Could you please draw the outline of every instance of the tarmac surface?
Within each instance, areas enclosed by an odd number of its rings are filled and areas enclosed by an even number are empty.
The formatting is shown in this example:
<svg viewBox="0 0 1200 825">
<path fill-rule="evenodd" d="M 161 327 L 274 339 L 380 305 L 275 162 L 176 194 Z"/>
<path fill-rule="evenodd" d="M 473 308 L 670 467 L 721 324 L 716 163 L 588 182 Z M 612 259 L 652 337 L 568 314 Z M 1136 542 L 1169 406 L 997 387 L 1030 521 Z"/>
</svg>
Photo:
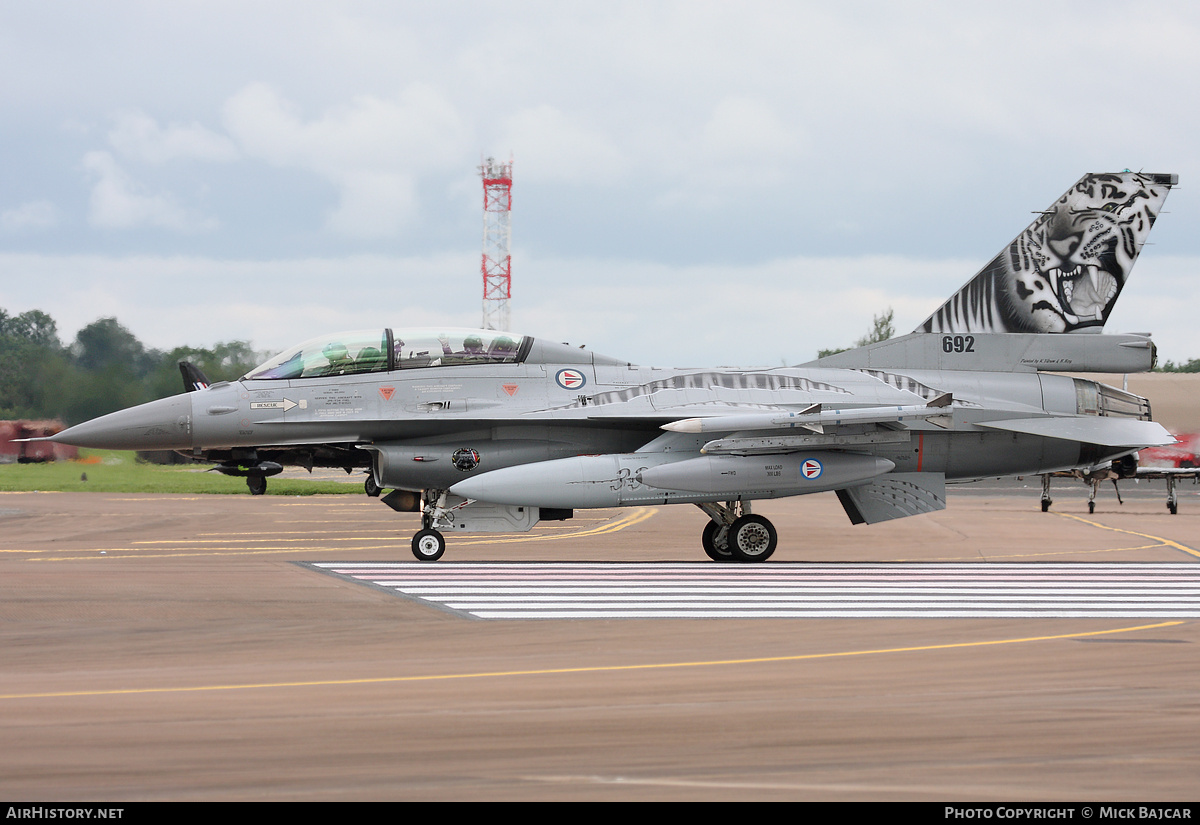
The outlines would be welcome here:
<svg viewBox="0 0 1200 825">
<path fill-rule="evenodd" d="M 1184 801 L 1196 799 L 1200 747 L 1200 621 L 1133 612 L 1124 617 L 846 618 L 584 618 L 486 619 L 305 565 L 409 562 L 414 521 L 360 495 L 305 498 L 12 493 L 0 499 L 0 798 L 44 801 L 469 799 L 754 799 Z M 1076 562 L 1083 573 L 1108 565 L 1200 566 L 1200 486 L 1181 484 L 1179 516 L 1167 514 L 1162 483 L 1124 486 L 1122 507 L 1107 487 L 1088 516 L 1085 485 L 1056 479 L 1052 512 L 1040 513 L 1035 480 L 952 489 L 948 510 L 880 525 L 851 527 L 832 493 L 760 504 L 780 533 L 780 548 L 767 565 L 716 565 L 699 550 L 703 514 L 686 506 L 580 512 L 576 520 L 539 525 L 531 534 L 451 537 L 439 571 L 487 562 L 515 562 L 523 576 L 556 567 L 579 576 L 596 562 L 634 562 L 649 575 L 744 575 L 748 590 L 824 564 L 870 563 L 887 571 L 915 563 L 968 564 L 985 576 L 1015 563 L 1038 569 Z"/>
</svg>

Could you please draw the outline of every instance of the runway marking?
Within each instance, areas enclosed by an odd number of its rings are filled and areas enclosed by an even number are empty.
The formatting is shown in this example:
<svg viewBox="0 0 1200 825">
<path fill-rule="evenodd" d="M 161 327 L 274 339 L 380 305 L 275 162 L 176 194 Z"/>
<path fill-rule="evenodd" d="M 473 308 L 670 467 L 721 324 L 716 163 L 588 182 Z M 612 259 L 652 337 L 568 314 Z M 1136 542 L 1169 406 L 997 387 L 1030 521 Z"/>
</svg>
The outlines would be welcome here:
<svg viewBox="0 0 1200 825">
<path fill-rule="evenodd" d="M 1200 564 L 1061 564 L 972 563 L 840 564 L 780 563 L 757 565 L 697 563 L 367 563 L 324 562 L 299 564 L 475 619 L 818 618 L 1200 618 Z"/>
<path fill-rule="evenodd" d="M 308 539 L 279 537 L 293 532 L 264 530 L 249 534 L 232 534 L 224 539 L 186 538 L 163 540 L 139 540 L 131 543 L 145 546 L 81 548 L 73 551 L 50 551 L 58 553 L 69 552 L 73 555 L 47 555 L 45 549 L 25 550 L 16 547 L 2 552 L 24 552 L 40 554 L 26 561 L 60 561 L 93 560 L 103 555 L 107 558 L 167 558 L 271 555 L 301 552 L 367 552 L 380 547 L 409 547 L 411 540 L 409 534 L 363 535 L 344 537 L 330 537 L 328 533 L 311 534 Z M 614 518 L 583 518 L 581 522 L 602 522 L 595 526 L 553 524 L 538 528 L 538 532 L 531 534 L 491 534 L 486 538 L 467 540 L 452 535 L 446 536 L 450 548 L 481 544 L 496 544 L 583 538 L 614 533 L 638 525 L 654 516 L 659 510 L 653 507 L 637 507 Z M 242 549 L 204 549 L 202 545 L 227 545 Z M 350 546 L 331 549 L 328 544 L 347 542 Z M 163 552 L 163 545 L 180 548 L 179 552 Z M 269 541 L 267 546 L 249 546 Z"/>
<path fill-rule="evenodd" d="M 251 532 L 244 531 L 233 535 L 226 533 L 197 533 L 198 538 L 161 540 L 157 539 L 133 541 L 134 545 L 192 545 L 215 544 L 225 545 L 243 543 L 271 542 L 288 543 L 311 542 L 315 540 L 333 542 L 382 542 L 409 545 L 412 538 L 406 534 L 398 534 L 394 529 L 382 535 L 363 535 L 359 528 L 348 528 L 341 531 L 324 529 L 319 537 L 314 537 L 312 530 L 262 530 Z M 571 538 L 594 534 L 590 532 L 579 532 L 584 529 L 577 525 L 565 525 L 550 524 L 539 526 L 539 530 L 575 531 L 558 535 L 541 535 L 529 538 Z M 610 532 L 629 526 L 627 517 L 615 522 L 608 518 L 575 519 L 579 521 L 605 522 L 606 527 L 600 532 Z M 497 534 L 502 537 L 521 538 L 523 534 Z M 337 532 L 345 532 L 351 535 L 337 536 Z M 456 542 L 456 546 L 476 542 Z M 299 536 L 296 538 L 289 538 L 285 536 Z"/>
<path fill-rule="evenodd" d="M 650 507 L 638 507 L 630 513 L 602 526 L 564 534 L 549 534 L 515 535 L 508 537 L 484 538 L 467 541 L 455 541 L 453 536 L 447 536 L 448 546 L 453 547 L 481 544 L 515 543 L 601 535 L 618 532 L 646 521 L 658 513 L 658 508 Z"/>
<path fill-rule="evenodd" d="M 1186 623 L 1181 621 L 1168 621 L 1153 624 L 1051 635 L 903 647 L 734 659 L 625 665 L 607 665 L 503 671 L 494 671 L 348 679 L 147 688 L 126 688 L 14 694 L 0 694 L 0 700 L 220 691 L 416 682 L 531 676 L 709 667 L 793 662 L 810 660 L 945 650 L 1106 636 L 1179 626 Z"/>
<path fill-rule="evenodd" d="M 1068 556 L 1077 557 L 1081 556 L 1109 554 L 1151 549 L 1163 547 L 1161 543 L 1145 545 L 1081 550 L 1071 546 L 1058 551 L 1044 552 L 1006 553 L 999 554 L 990 552 L 973 554 L 971 558 L 984 559 L 989 563 L 997 563 L 1002 560 L 1019 559 L 1038 559 Z M 961 554 L 950 556 L 922 557 L 921 562 L 962 562 L 965 557 Z M 908 558 L 891 558 L 883 561 L 899 563 L 914 561 Z"/>
<path fill-rule="evenodd" d="M 1130 530 L 1108 526 L 1095 521 L 1071 514 L 1059 512 L 1053 514 L 1060 517 L 1072 519 L 1100 529 L 1122 533 L 1147 539 L 1157 542 L 1159 546 L 1166 546 L 1175 548 L 1196 557 L 1200 557 L 1200 552 L 1177 542 L 1148 534 Z"/>
</svg>

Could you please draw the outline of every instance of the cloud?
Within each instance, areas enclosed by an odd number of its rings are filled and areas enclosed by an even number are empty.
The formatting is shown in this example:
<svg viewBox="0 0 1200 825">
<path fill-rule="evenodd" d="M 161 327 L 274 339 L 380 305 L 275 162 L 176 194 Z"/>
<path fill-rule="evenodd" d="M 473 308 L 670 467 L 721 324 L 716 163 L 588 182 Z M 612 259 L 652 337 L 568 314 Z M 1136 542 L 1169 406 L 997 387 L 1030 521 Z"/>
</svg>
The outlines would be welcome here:
<svg viewBox="0 0 1200 825">
<path fill-rule="evenodd" d="M 146 163 L 161 164 L 176 160 L 198 160 L 210 162 L 229 162 L 239 158 L 238 150 L 229 138 L 211 131 L 197 123 L 185 125 L 174 123 L 162 128 L 155 119 L 137 111 L 118 114 L 115 123 L 108 135 L 109 144 L 123 156 Z"/>
<path fill-rule="evenodd" d="M 43 230 L 52 228 L 58 224 L 59 220 L 58 211 L 52 202 L 45 200 L 40 200 L 26 203 L 0 213 L 0 230 L 11 233 L 18 233 Z"/>
<path fill-rule="evenodd" d="M 741 164 L 750 163 L 777 163 L 786 159 L 798 148 L 799 140 L 779 119 L 771 107 L 763 100 L 741 97 L 726 97 L 717 104 L 702 131 L 699 150 L 706 158 Z"/>
<path fill-rule="evenodd" d="M 417 179 L 427 173 L 456 168 L 467 156 L 465 130 L 454 107 L 428 85 L 411 84 L 394 100 L 362 94 L 314 119 L 305 119 L 299 110 L 267 84 L 257 83 L 247 86 L 227 101 L 223 114 L 226 127 L 244 153 L 278 167 L 298 168 L 317 175 L 338 186 L 342 202 L 329 214 L 327 227 L 337 233 L 363 237 L 385 237 L 393 234 L 413 219 L 417 204 Z"/>
<path fill-rule="evenodd" d="M 749 191 L 776 189 L 794 177 L 796 162 L 802 147 L 799 130 L 786 125 L 767 102 L 760 99 L 740 96 L 726 96 L 714 105 L 702 127 L 696 133 L 682 138 L 671 155 L 661 159 L 661 167 L 669 172 L 670 182 L 655 201 L 662 208 L 695 207 L 710 209 L 723 206 L 729 198 L 739 196 Z"/>
<path fill-rule="evenodd" d="M 628 170 L 628 162 L 619 148 L 605 135 L 589 128 L 556 107 L 547 104 L 520 110 L 507 120 L 502 145 L 509 148 L 519 147 L 519 168 L 522 179 L 534 183 L 547 182 L 570 183 L 605 183 L 624 178 Z"/>
<path fill-rule="evenodd" d="M 169 194 L 153 194 L 133 180 L 118 164 L 110 153 L 103 151 L 91 151 L 84 156 L 83 166 L 94 181 L 90 199 L 88 221 L 95 226 L 108 229 L 130 229 L 147 226 L 164 228 L 187 232 L 207 231 L 216 228 L 217 222 L 213 219 L 193 215 L 176 202 Z"/>
</svg>

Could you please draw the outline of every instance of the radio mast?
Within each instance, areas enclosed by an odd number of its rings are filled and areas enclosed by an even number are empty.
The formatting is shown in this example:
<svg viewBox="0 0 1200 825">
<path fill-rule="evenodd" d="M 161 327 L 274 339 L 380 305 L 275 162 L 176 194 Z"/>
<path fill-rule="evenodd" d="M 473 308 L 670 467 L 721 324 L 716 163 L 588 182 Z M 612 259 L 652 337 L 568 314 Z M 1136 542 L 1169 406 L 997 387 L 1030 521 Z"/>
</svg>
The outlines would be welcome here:
<svg viewBox="0 0 1200 825">
<path fill-rule="evenodd" d="M 506 163 L 498 163 L 490 157 L 478 167 L 482 178 L 484 199 L 482 259 L 481 269 L 483 281 L 483 325 L 484 329 L 508 330 L 510 316 L 509 303 L 511 296 L 511 256 L 512 158 Z"/>
</svg>

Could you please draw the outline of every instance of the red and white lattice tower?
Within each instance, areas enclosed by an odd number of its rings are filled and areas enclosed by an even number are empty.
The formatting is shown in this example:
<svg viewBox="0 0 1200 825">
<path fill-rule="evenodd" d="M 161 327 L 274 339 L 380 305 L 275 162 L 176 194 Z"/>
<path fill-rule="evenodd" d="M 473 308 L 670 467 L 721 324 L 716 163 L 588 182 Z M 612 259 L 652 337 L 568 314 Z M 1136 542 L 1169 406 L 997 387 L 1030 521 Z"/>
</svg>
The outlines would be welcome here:
<svg viewBox="0 0 1200 825">
<path fill-rule="evenodd" d="M 483 244 L 481 269 L 483 278 L 483 325 L 484 329 L 507 330 L 509 326 L 511 289 L 511 255 L 512 159 L 505 163 L 498 163 L 489 157 L 479 168 L 483 183 L 484 204 L 483 219 Z"/>
</svg>

